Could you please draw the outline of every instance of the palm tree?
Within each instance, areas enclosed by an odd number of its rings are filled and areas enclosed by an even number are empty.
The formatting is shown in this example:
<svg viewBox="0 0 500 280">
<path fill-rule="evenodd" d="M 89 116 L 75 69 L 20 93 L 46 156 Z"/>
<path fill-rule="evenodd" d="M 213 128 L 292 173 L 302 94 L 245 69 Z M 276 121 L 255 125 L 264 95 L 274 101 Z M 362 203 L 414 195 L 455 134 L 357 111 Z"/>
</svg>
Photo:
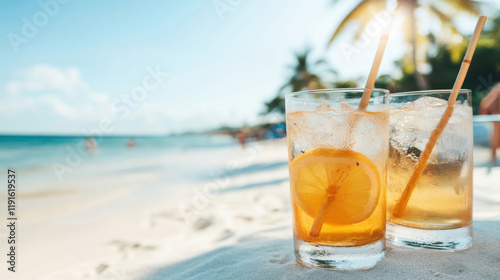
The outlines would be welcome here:
<svg viewBox="0 0 500 280">
<path fill-rule="evenodd" d="M 293 74 L 284 85 L 280 87 L 277 96 L 270 101 L 265 103 L 266 108 L 263 114 L 278 113 L 284 115 L 285 111 L 284 93 L 289 92 L 294 92 L 308 89 L 309 90 L 327 88 L 328 86 L 318 74 L 327 72 L 335 74 L 336 73 L 328 64 L 325 59 L 321 59 L 312 64 L 309 63 L 308 58 L 311 50 L 307 48 L 304 52 L 295 53 L 295 65 L 289 67 L 293 69 Z"/>
<path fill-rule="evenodd" d="M 420 89 L 424 89 L 428 88 L 427 82 L 424 76 L 418 71 L 417 46 L 418 44 L 428 40 L 428 36 L 419 36 L 417 28 L 418 23 L 415 14 L 420 10 L 426 14 L 439 20 L 441 24 L 441 30 L 443 34 L 448 34 L 451 36 L 459 36 L 463 37 L 458 31 L 454 22 L 454 17 L 459 13 L 463 13 L 475 16 L 480 15 L 481 5 L 479 2 L 471 0 L 444 0 L 440 1 L 432 0 L 397 0 L 397 4 L 395 13 L 401 14 L 404 18 L 403 29 L 406 35 L 405 38 L 411 47 L 411 62 L 412 68 L 411 70 L 414 74 L 417 84 Z M 369 14 L 380 12 L 386 9 L 386 0 L 362 0 L 341 22 L 332 36 L 328 44 L 329 46 L 350 23 L 356 22 L 360 23 L 359 28 L 354 38 L 355 41 L 362 33 L 365 27 L 370 21 Z M 448 39 L 445 44 L 451 49 L 456 45 Z"/>
</svg>

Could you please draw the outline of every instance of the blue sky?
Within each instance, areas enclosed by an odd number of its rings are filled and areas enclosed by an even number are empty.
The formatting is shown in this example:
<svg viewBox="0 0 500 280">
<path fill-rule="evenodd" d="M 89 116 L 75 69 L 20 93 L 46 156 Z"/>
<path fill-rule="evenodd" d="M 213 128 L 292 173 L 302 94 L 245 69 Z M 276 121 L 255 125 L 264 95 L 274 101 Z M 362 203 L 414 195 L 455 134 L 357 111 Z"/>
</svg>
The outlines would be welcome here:
<svg viewBox="0 0 500 280">
<path fill-rule="evenodd" d="M 307 46 L 313 47 L 312 60 L 326 56 L 341 78 L 358 78 L 362 80 L 368 75 L 378 38 L 374 38 L 348 61 L 337 43 L 327 50 L 324 46 L 342 18 L 359 1 L 343 1 L 333 6 L 329 0 L 306 1 L 294 0 L 263 1 L 232 0 L 152 1 L 43 0 L 39 1 L 2 1 L 0 8 L 2 23 L 0 29 L 0 133 L 47 134 L 83 134 L 98 130 L 111 134 L 157 134 L 214 128 L 223 125 L 255 124 L 259 122 L 264 101 L 271 99 L 290 74 L 286 66 L 294 62 L 293 52 L 302 50 Z M 406 52 L 401 33 L 395 33 L 391 38 L 380 73 L 394 73 L 393 62 Z M 465 34 L 472 31 L 475 19 L 463 21 Z M 338 42 L 349 41 L 349 30 L 340 37 Z M 228 8 L 219 11 L 215 6 Z"/>
</svg>

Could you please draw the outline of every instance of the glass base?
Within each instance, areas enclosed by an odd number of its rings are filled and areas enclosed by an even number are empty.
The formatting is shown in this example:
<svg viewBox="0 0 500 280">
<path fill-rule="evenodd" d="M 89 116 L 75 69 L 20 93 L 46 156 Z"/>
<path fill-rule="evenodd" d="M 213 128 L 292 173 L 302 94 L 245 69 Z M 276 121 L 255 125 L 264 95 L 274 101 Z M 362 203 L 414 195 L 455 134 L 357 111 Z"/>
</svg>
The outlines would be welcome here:
<svg viewBox="0 0 500 280">
<path fill-rule="evenodd" d="M 380 240 L 371 244 L 362 246 L 346 247 L 340 247 L 321 245 L 306 242 L 299 240 L 295 240 L 295 254 L 298 261 L 300 263 L 307 267 L 328 270 L 364 270 L 369 269 L 375 266 L 377 262 L 384 258 L 385 254 L 385 240 Z"/>
<path fill-rule="evenodd" d="M 470 224 L 462 228 L 441 230 L 435 229 L 419 229 L 400 225 L 392 223 L 387 223 L 387 228 L 386 235 L 387 241 L 396 246 L 408 248 L 423 249 L 449 251 L 451 252 L 464 250 L 470 248 L 472 245 L 472 225 Z"/>
</svg>

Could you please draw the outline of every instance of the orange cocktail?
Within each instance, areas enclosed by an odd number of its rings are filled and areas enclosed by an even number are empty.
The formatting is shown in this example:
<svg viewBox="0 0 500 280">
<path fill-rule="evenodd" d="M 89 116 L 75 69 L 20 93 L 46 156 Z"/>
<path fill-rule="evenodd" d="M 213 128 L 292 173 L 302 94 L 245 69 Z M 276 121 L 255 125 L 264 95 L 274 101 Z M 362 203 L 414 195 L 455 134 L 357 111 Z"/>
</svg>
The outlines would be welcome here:
<svg viewBox="0 0 500 280">
<path fill-rule="evenodd" d="M 391 95 L 390 143 L 388 167 L 388 206 L 387 210 L 388 224 L 388 240 L 395 245 L 406 247 L 453 251 L 457 251 L 470 248 L 472 240 L 472 153 L 473 149 L 472 114 L 470 90 L 461 90 L 453 107 L 453 112 L 431 153 L 423 172 L 411 194 L 407 196 L 407 201 L 401 198 L 432 133 L 448 106 L 447 101 L 451 92 L 450 90 L 428 90 L 417 92 L 410 92 Z"/>
<path fill-rule="evenodd" d="M 339 89 L 297 93 L 287 96 L 287 129 L 289 149 L 289 160 L 291 199 L 293 210 L 294 234 L 297 259 L 306 266 L 329 269 L 366 269 L 374 266 L 385 254 L 385 240 L 386 166 L 388 153 L 389 111 L 387 90 L 374 90 L 368 108 L 362 111 L 358 110 L 358 105 L 364 89 Z"/>
</svg>

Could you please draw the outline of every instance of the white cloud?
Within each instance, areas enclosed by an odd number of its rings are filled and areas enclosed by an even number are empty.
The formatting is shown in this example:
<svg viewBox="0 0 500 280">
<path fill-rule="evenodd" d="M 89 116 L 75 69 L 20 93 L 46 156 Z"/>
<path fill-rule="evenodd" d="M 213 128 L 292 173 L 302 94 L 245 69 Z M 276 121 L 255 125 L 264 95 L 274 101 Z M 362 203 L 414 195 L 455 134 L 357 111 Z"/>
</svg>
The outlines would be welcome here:
<svg viewBox="0 0 500 280">
<path fill-rule="evenodd" d="M 88 85 L 82 80 L 79 69 L 73 67 L 69 67 L 65 69 L 61 69 L 47 64 L 36 64 L 30 68 L 21 72 L 19 78 L 6 84 L 5 89 L 8 94 L 18 94 L 27 91 L 33 92 L 42 91 L 55 91 L 60 93 L 72 95 L 89 90 Z"/>
<path fill-rule="evenodd" d="M 5 90 L 8 94 L 4 98 L 0 98 L 0 115 L 5 115 L 15 113 L 22 115 L 29 110 L 38 117 L 43 118 L 50 118 L 54 116 L 70 121 L 94 121 L 99 119 L 106 111 L 110 111 L 110 102 L 109 98 L 106 94 L 94 92 L 91 88 L 82 78 L 79 70 L 75 67 L 59 68 L 45 64 L 36 64 L 31 67 L 17 71 L 14 79 L 5 84 Z"/>
<path fill-rule="evenodd" d="M 63 101 L 58 97 L 53 95 L 47 95 L 49 96 L 44 96 L 40 97 L 40 102 L 47 105 L 52 108 L 53 111 L 63 117 L 64 117 L 68 119 L 75 119 L 78 115 L 77 111 Z"/>
<path fill-rule="evenodd" d="M 59 68 L 51 65 L 43 64 L 37 64 L 28 68 L 14 71 L 13 79 L 0 86 L 9 94 L 0 95 L 0 131 L 19 132 L 28 133 L 32 131 L 52 133 L 79 133 L 98 128 L 104 119 L 113 120 L 113 126 L 117 128 L 112 133 L 157 132 L 165 132 L 166 128 L 178 122 L 185 123 L 184 118 L 178 116 L 183 110 L 172 112 L 154 97 L 157 92 L 162 92 L 161 87 L 149 91 L 145 99 L 138 101 L 134 94 L 133 88 L 139 87 L 144 80 L 144 76 L 138 79 L 135 87 L 112 93 L 94 91 L 82 77 L 78 68 L 74 67 Z M 127 107 L 128 102 L 137 102 Z M 35 123 L 44 123 L 43 128 Z M 189 121 L 196 117 L 189 115 Z M 118 103 L 121 110 L 115 109 Z M 17 126 L 9 124 L 13 123 L 22 124 Z M 151 75 L 147 70 L 145 75 Z M 124 110 L 129 112 L 124 116 Z M 125 95 L 127 101 L 122 100 Z"/>
<path fill-rule="evenodd" d="M 89 92 L 87 95 L 89 99 L 96 102 L 97 103 L 102 104 L 106 104 L 110 101 L 108 96 L 104 94 L 101 93 Z"/>
<path fill-rule="evenodd" d="M 20 112 L 33 109 L 36 107 L 36 103 L 34 99 L 32 98 L 27 98 L 11 97 L 6 100 L 4 99 L 5 100 L 0 99 L 0 113 L 7 115 L 11 115 L 17 113 L 15 112 Z"/>
</svg>

